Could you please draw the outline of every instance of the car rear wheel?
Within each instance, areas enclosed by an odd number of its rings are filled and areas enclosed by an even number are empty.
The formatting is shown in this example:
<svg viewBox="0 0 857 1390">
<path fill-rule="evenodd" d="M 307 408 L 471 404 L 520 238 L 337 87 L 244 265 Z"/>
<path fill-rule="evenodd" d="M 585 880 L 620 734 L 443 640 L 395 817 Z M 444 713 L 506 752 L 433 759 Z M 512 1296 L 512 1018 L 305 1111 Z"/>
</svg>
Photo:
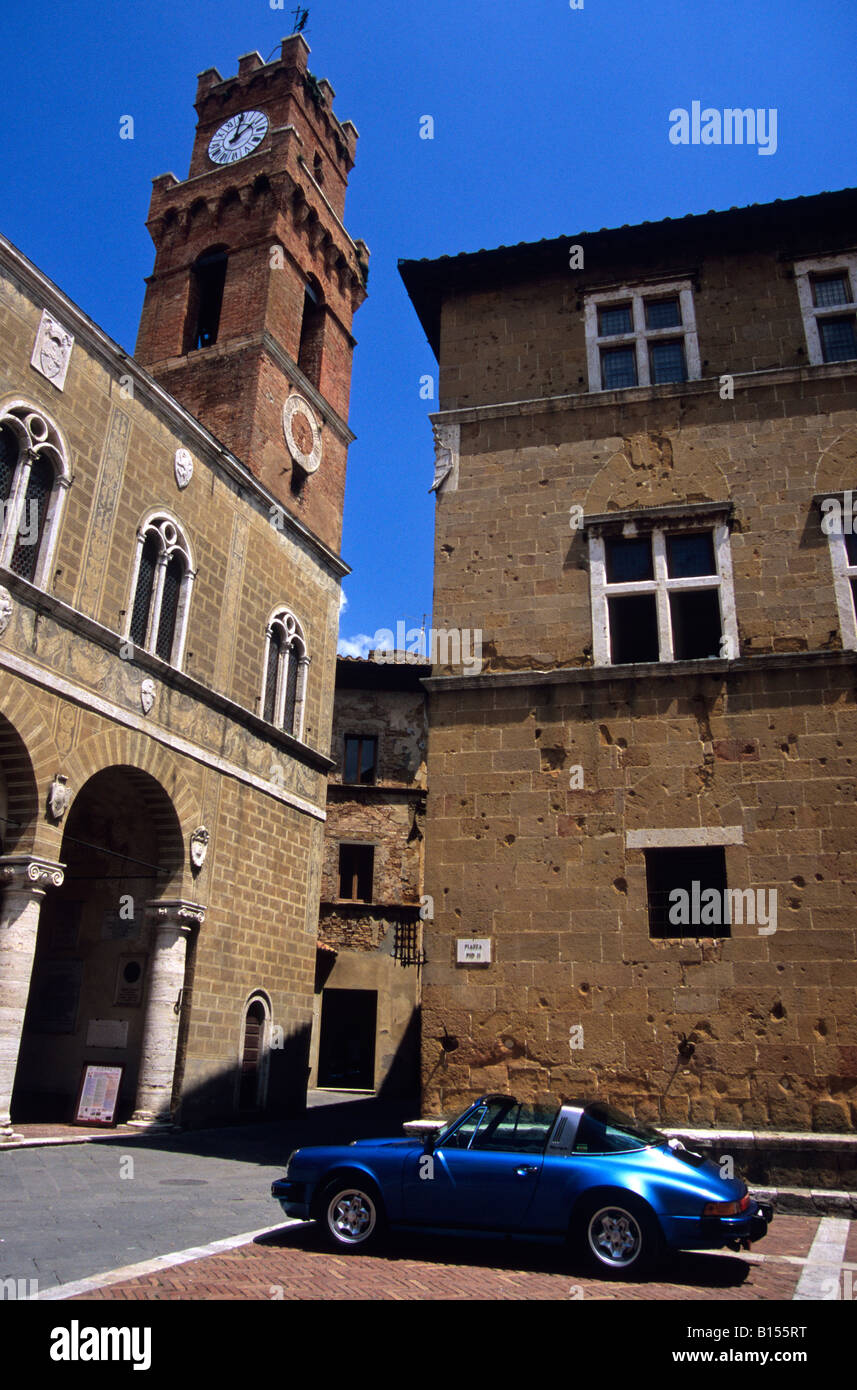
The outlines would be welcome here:
<svg viewBox="0 0 857 1390">
<path fill-rule="evenodd" d="M 616 1277 L 633 1277 L 652 1271 L 662 1254 L 663 1240 L 656 1218 L 645 1203 L 630 1196 L 617 1195 L 615 1199 L 605 1196 L 590 1201 L 582 1211 L 577 1223 L 578 1231 L 583 1238 L 585 1252 L 591 1266 L 600 1273 L 607 1273 Z"/>
<path fill-rule="evenodd" d="M 321 1198 L 320 1205 L 321 1218 L 329 1245 L 342 1251 L 367 1250 L 379 1242 L 385 1227 L 384 1213 L 380 1197 L 372 1185 L 362 1180 L 352 1181 L 344 1178 L 329 1185 Z"/>
</svg>

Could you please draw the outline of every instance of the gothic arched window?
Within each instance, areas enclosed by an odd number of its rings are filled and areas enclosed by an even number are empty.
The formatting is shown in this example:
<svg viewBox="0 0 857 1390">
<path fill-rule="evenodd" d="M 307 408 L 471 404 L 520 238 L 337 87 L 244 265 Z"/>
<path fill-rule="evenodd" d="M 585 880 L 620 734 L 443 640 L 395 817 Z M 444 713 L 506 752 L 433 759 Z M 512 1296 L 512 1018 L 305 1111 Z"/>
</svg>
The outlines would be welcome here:
<svg viewBox="0 0 857 1390">
<path fill-rule="evenodd" d="M 61 516 L 71 479 L 68 451 L 58 429 L 43 411 L 22 401 L 12 401 L 0 410 L 0 506 L 2 510 L 0 536 L 0 564 L 26 580 L 43 587 L 49 583 Z"/>
<path fill-rule="evenodd" d="M 293 614 L 285 608 L 276 609 L 269 622 L 267 630 L 261 710 L 264 719 L 300 739 L 303 731 L 306 684 L 309 659 L 302 629 Z"/>
<path fill-rule="evenodd" d="M 168 515 L 155 514 L 146 519 L 138 532 L 138 542 L 131 591 L 133 596 L 127 612 L 125 637 L 179 669 L 182 665 L 192 584 L 195 577 L 189 545 L 177 521 Z"/>
</svg>

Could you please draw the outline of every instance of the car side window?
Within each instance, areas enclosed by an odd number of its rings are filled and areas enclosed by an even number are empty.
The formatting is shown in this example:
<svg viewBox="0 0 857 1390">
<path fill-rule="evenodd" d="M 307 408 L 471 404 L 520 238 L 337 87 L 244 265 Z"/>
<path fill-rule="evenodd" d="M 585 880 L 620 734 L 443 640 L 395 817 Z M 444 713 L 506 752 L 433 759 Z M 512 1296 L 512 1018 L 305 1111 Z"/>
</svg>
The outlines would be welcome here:
<svg viewBox="0 0 857 1390">
<path fill-rule="evenodd" d="M 499 1112 L 492 1120 L 480 1127 L 471 1144 L 472 1149 L 493 1150 L 528 1153 L 539 1153 L 543 1151 L 556 1117 L 556 1110 L 524 1104 L 518 1104 Z"/>
<path fill-rule="evenodd" d="M 442 1147 L 446 1149 L 469 1149 L 474 1135 L 486 1113 L 486 1107 L 482 1108 L 467 1115 L 452 1133 L 443 1140 Z"/>
</svg>

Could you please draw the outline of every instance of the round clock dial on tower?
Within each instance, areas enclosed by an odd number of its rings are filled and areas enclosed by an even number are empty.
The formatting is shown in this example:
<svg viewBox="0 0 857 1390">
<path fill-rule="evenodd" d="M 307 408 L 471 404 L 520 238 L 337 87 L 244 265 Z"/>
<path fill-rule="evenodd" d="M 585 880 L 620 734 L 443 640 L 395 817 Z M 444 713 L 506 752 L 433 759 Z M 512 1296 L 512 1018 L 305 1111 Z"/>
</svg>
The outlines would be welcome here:
<svg viewBox="0 0 857 1390">
<path fill-rule="evenodd" d="M 268 129 L 268 117 L 262 112 L 253 110 L 236 113 L 221 125 L 214 134 L 209 142 L 208 151 L 209 158 L 215 163 L 225 165 L 235 162 L 255 150 L 264 138 Z"/>
</svg>

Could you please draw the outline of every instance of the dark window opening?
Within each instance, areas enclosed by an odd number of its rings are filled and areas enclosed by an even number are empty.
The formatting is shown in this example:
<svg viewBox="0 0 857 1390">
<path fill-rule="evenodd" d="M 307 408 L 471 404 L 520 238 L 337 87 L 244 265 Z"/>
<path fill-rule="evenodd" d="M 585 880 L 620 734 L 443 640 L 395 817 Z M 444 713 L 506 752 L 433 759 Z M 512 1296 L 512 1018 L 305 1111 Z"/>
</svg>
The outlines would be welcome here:
<svg viewBox="0 0 857 1390">
<path fill-rule="evenodd" d="M 16 541 L 10 563 L 13 572 L 30 581 L 34 579 L 40 547 L 43 538 L 49 503 L 55 479 L 53 466 L 46 458 L 39 457 L 32 463 L 23 508 L 20 517 Z"/>
<path fill-rule="evenodd" d="M 636 352 L 633 347 L 602 350 L 602 387 L 606 390 L 637 386 Z"/>
<path fill-rule="evenodd" d="M 189 332 L 185 346 L 185 352 L 210 346 L 217 341 L 227 266 L 227 252 L 217 251 L 201 256 L 192 267 L 188 315 Z"/>
<path fill-rule="evenodd" d="M 698 576 L 713 575 L 717 573 L 712 532 L 679 533 L 666 536 L 667 569 L 670 578 L 684 578 Z"/>
<path fill-rule="evenodd" d="M 323 298 L 319 289 L 308 283 L 305 287 L 303 312 L 298 357 L 298 365 L 303 373 L 314 386 L 318 387 L 320 382 L 325 316 Z"/>
<path fill-rule="evenodd" d="M 155 575 L 159 552 L 158 542 L 151 534 L 146 537 L 142 550 L 129 632 L 130 639 L 138 645 L 145 646 Z"/>
<path fill-rule="evenodd" d="M 351 901 L 372 902 L 372 884 L 374 861 L 374 847 L 370 845 L 341 844 L 339 848 L 339 897 L 344 900 Z"/>
<path fill-rule="evenodd" d="M 0 430 L 0 502 L 7 502 L 11 495 L 19 454 L 19 444 L 14 432 L 4 425 Z"/>
<path fill-rule="evenodd" d="M 617 305 L 599 309 L 598 316 L 599 336 L 603 337 L 629 333 L 633 331 L 632 314 L 631 304 Z"/>
<path fill-rule="evenodd" d="M 184 564 L 182 558 L 176 554 L 168 561 L 165 572 L 156 644 L 156 654 L 163 660 L 169 662 L 172 658 L 181 588 L 184 575 Z"/>
<path fill-rule="evenodd" d="M 609 597 L 608 605 L 611 658 L 614 664 L 650 662 L 659 661 L 659 648 L 656 603 L 654 594 Z"/>
<path fill-rule="evenodd" d="M 842 318 L 819 319 L 818 324 L 824 362 L 848 360 L 857 357 L 857 333 L 854 316 Z"/>
<path fill-rule="evenodd" d="M 272 630 L 269 642 L 267 667 L 265 683 L 265 695 L 263 717 L 267 722 L 273 722 L 275 715 L 275 707 L 279 664 L 283 641 L 282 629 L 276 625 Z"/>
<path fill-rule="evenodd" d="M 725 853 L 723 847 L 687 848 L 647 850 L 645 854 L 650 937 L 660 939 L 670 938 L 727 937 L 731 935 L 730 922 L 722 920 L 731 914 L 725 898 L 726 884 Z"/>
<path fill-rule="evenodd" d="M 345 739 L 344 778 L 345 783 L 374 784 L 376 779 L 377 741 L 376 737 L 348 736 Z"/>
<path fill-rule="evenodd" d="M 857 533 L 853 531 L 846 531 L 844 535 L 848 565 L 851 566 L 857 566 Z"/>
<path fill-rule="evenodd" d="M 687 375 L 683 341 L 678 340 L 670 342 L 650 344 L 650 371 L 652 384 L 656 384 L 687 381 Z"/>
<path fill-rule="evenodd" d="M 319 185 L 323 185 L 324 181 L 324 175 L 322 159 L 319 153 L 315 153 L 313 161 L 313 174 L 316 181 Z"/>
<path fill-rule="evenodd" d="M 673 655 L 676 660 L 694 660 L 721 656 L 722 630 L 718 589 L 706 589 L 687 592 L 681 591 L 669 594 L 673 639 Z"/>
<path fill-rule="evenodd" d="M 625 583 L 652 580 L 654 576 L 651 543 L 649 537 L 639 538 L 611 537 L 605 542 L 606 576 L 609 583 Z"/>
<path fill-rule="evenodd" d="M 680 308 L 680 302 L 678 297 L 653 301 L 646 301 L 645 305 L 646 325 L 648 329 L 659 329 L 680 326 L 682 322 Z"/>
<path fill-rule="evenodd" d="M 851 303 L 850 289 L 846 273 L 839 273 L 828 277 L 816 278 L 812 281 L 814 303 L 816 307 L 828 307 Z"/>
<path fill-rule="evenodd" d="M 295 719 L 297 704 L 297 694 L 299 670 L 299 662 L 301 650 L 294 641 L 288 651 L 287 660 L 285 707 L 284 714 L 284 731 L 294 734 Z"/>
</svg>

